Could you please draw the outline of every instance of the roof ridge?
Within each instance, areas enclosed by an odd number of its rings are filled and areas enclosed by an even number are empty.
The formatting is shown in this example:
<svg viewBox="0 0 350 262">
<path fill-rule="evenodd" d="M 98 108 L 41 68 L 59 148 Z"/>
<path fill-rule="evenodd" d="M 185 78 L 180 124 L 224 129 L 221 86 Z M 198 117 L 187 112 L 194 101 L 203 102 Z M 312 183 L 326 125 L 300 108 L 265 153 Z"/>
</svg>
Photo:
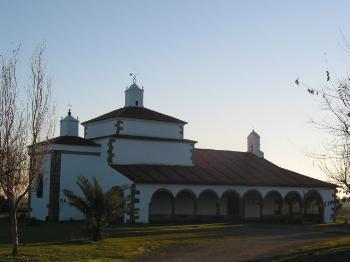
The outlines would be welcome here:
<svg viewBox="0 0 350 262">
<path fill-rule="evenodd" d="M 171 138 L 165 137 L 145 136 L 137 135 L 119 134 L 110 134 L 112 135 L 108 135 L 96 137 L 92 137 L 88 139 L 92 141 L 95 140 L 107 138 L 115 138 L 126 139 L 145 140 L 151 140 L 166 141 L 173 142 L 192 143 L 197 143 L 197 141 L 189 139 L 181 138 Z"/>
<path fill-rule="evenodd" d="M 223 149 L 219 149 L 203 148 L 195 148 L 195 150 L 200 150 L 215 151 L 230 152 L 234 153 L 251 154 L 250 152 L 239 151 L 233 150 Z"/>
<path fill-rule="evenodd" d="M 82 125 L 93 122 L 96 122 L 109 119 L 118 118 L 116 117 L 128 118 L 148 120 L 166 122 L 171 122 L 183 124 L 187 124 L 188 123 L 184 121 L 166 114 L 155 111 L 155 110 L 144 107 L 128 106 L 130 107 L 124 107 L 113 110 L 109 112 L 96 117 L 86 121 L 82 122 Z"/>
<path fill-rule="evenodd" d="M 37 143 L 40 144 L 46 144 L 44 143 L 52 144 L 57 144 L 81 146 L 93 146 L 100 147 L 100 145 L 89 139 L 84 138 L 79 136 L 70 136 L 67 135 L 63 136 L 57 136 Z"/>
</svg>

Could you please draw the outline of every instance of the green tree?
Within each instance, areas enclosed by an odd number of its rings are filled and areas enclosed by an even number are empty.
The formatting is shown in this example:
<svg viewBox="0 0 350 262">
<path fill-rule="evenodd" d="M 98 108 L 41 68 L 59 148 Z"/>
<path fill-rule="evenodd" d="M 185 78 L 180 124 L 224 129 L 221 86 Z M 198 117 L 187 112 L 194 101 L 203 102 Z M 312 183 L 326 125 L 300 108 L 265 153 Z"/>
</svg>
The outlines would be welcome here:
<svg viewBox="0 0 350 262">
<path fill-rule="evenodd" d="M 80 196 L 69 190 L 64 190 L 64 194 L 68 199 L 70 205 L 76 208 L 86 216 L 86 220 L 89 236 L 92 240 L 97 241 L 101 240 L 103 238 L 103 234 L 106 227 L 111 221 L 116 220 L 124 213 L 125 202 L 122 188 L 117 186 L 112 187 L 108 192 L 104 192 L 96 177 L 92 177 L 92 184 L 85 176 L 78 176 L 77 183 L 84 196 Z"/>
</svg>

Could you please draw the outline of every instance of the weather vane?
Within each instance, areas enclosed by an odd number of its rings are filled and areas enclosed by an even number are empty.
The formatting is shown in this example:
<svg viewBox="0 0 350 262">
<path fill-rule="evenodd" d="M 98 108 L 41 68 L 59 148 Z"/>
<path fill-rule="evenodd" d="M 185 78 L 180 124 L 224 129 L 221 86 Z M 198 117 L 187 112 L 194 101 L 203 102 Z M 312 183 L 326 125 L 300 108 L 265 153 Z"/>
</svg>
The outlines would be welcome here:
<svg viewBox="0 0 350 262">
<path fill-rule="evenodd" d="M 136 74 L 130 73 L 129 75 L 133 77 L 133 84 L 136 84 L 137 80 L 136 77 L 138 76 Z"/>
<path fill-rule="evenodd" d="M 69 114 L 70 116 L 71 112 L 72 104 L 70 103 L 67 104 L 67 105 L 69 109 L 68 115 Z"/>
</svg>

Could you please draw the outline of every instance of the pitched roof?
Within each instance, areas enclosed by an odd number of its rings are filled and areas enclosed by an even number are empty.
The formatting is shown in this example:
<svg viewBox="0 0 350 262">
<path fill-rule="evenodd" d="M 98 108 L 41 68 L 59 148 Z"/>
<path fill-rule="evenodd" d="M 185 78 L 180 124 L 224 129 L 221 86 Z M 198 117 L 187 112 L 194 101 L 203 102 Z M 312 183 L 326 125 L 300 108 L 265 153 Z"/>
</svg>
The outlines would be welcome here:
<svg viewBox="0 0 350 262">
<path fill-rule="evenodd" d="M 106 138 L 115 138 L 128 139 L 135 140 L 162 141 L 172 142 L 187 143 L 197 143 L 197 141 L 193 140 L 186 139 L 168 138 L 158 137 L 144 136 L 134 135 L 116 134 L 112 134 L 114 135 L 109 135 L 91 138 L 88 140 L 96 140 Z"/>
<path fill-rule="evenodd" d="M 113 165 L 112 167 L 136 183 L 179 184 L 212 185 L 232 185 L 255 186 L 312 187 L 324 187 L 333 188 L 336 186 L 310 177 L 308 177 L 280 167 L 263 158 L 259 158 L 251 153 L 204 149 L 195 149 L 193 157 L 195 166 L 176 166 L 154 165 Z"/>
<path fill-rule="evenodd" d="M 41 143 L 60 144 L 68 145 L 85 146 L 89 146 L 100 147 L 100 145 L 95 143 L 92 141 L 81 137 L 75 136 L 60 136 L 41 142 Z"/>
<path fill-rule="evenodd" d="M 144 107 L 135 107 L 129 106 L 131 107 L 126 107 L 120 108 L 87 121 L 86 121 L 81 124 L 85 124 L 98 121 L 114 118 L 119 117 L 129 118 L 140 119 L 158 121 L 166 122 L 170 122 L 182 124 L 187 124 L 187 122 L 181 120 L 152 110 Z"/>
</svg>

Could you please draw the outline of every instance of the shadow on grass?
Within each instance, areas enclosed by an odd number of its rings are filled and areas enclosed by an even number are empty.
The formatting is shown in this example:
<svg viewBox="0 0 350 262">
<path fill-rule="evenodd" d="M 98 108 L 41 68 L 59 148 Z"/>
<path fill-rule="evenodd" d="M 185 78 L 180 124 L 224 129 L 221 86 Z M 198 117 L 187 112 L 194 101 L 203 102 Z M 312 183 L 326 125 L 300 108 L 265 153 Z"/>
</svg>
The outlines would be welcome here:
<svg viewBox="0 0 350 262">
<path fill-rule="evenodd" d="M 19 219 L 18 222 L 19 238 L 19 242 L 22 244 L 45 243 L 50 242 L 66 242 L 76 240 L 86 239 L 86 231 L 84 223 L 78 222 L 68 222 L 60 223 L 42 222 L 38 221 L 34 223 L 30 220 L 26 219 Z M 11 244 L 11 238 L 10 223 L 7 217 L 2 217 L 0 220 L 0 245 L 7 245 Z"/>
<path fill-rule="evenodd" d="M 278 236 L 298 239 L 313 238 L 323 238 L 332 237 L 340 235 L 345 235 L 350 233 L 350 227 L 345 227 L 349 230 L 345 230 L 344 225 L 329 226 L 309 225 L 288 225 L 284 224 L 252 223 L 239 224 L 227 223 L 219 223 L 199 224 L 193 223 L 191 224 L 147 224 L 128 225 L 112 224 L 107 230 L 106 237 L 111 239 L 136 238 L 150 238 L 166 240 L 213 239 L 231 237 L 241 237 Z M 20 243 L 25 244 L 50 244 L 54 245 L 61 244 L 75 244 L 77 245 L 91 243 L 87 238 L 86 230 L 84 222 L 72 221 L 74 222 L 35 222 L 28 220 L 19 220 Z M 9 222 L 5 216 L 0 219 L 0 245 L 9 245 L 11 241 Z"/>
</svg>

